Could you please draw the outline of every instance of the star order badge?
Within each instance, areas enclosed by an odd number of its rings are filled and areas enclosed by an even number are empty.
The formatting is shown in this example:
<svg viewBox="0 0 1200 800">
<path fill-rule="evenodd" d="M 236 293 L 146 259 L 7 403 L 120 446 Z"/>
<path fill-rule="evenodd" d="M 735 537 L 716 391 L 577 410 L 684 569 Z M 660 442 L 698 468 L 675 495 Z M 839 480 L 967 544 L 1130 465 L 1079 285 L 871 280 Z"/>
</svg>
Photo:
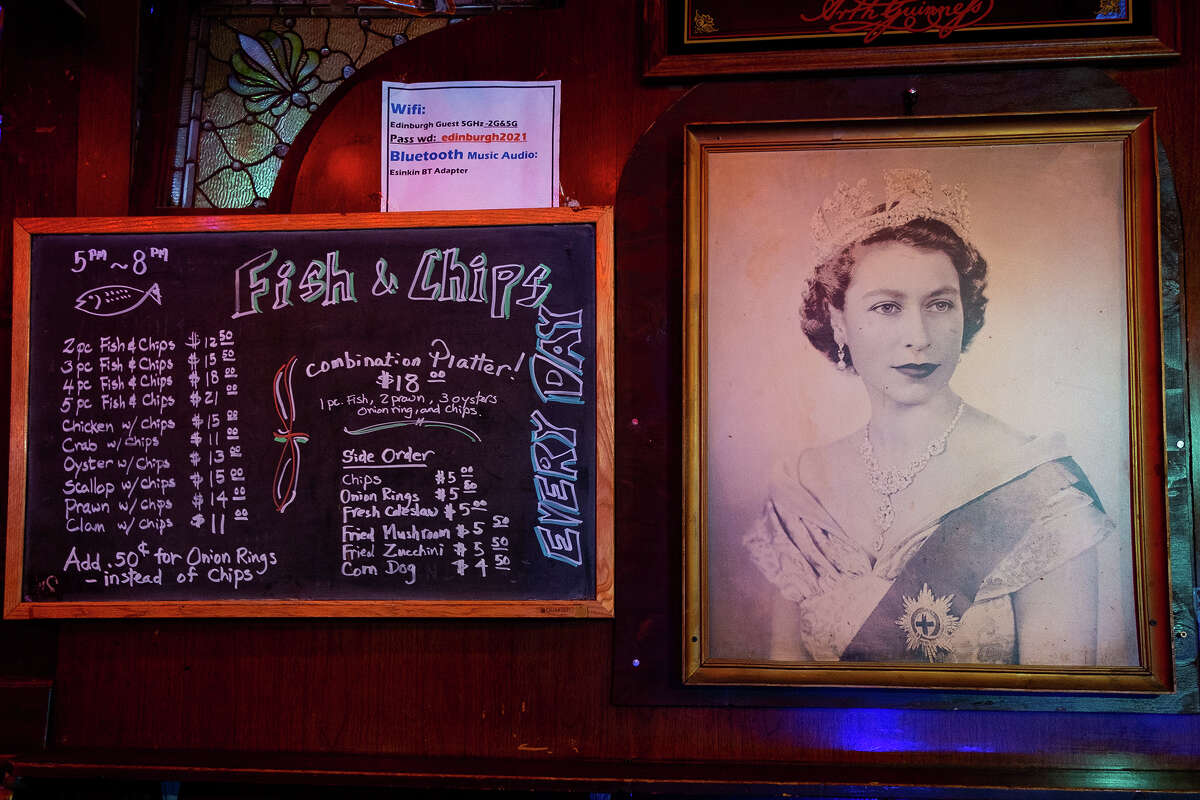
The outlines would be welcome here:
<svg viewBox="0 0 1200 800">
<path fill-rule="evenodd" d="M 928 584 L 924 584 L 916 598 L 903 596 L 904 613 L 895 622 L 905 632 L 907 649 L 911 651 L 922 649 L 930 662 L 934 662 L 940 650 L 949 652 L 953 649 L 948 642 L 959 625 L 959 619 L 950 612 L 953 594 L 935 598 Z"/>
</svg>

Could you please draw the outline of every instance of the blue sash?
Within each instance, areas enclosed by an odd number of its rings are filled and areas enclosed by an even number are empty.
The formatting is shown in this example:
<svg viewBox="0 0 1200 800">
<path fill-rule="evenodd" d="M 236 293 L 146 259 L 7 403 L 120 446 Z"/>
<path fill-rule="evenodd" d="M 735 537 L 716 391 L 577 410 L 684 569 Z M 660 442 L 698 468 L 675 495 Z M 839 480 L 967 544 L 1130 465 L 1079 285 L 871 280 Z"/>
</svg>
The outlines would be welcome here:
<svg viewBox="0 0 1200 800">
<path fill-rule="evenodd" d="M 1074 460 L 1068 457 L 1042 465 L 994 489 L 943 517 L 939 527 L 905 566 L 840 657 L 845 661 L 945 661 L 949 651 L 941 647 L 956 623 L 972 605 L 984 579 L 1010 553 L 1037 518 L 1047 497 L 1072 483 L 1100 506 L 1092 487 Z M 1065 483 L 1042 479 L 1053 463 L 1064 467 L 1073 478 Z"/>
</svg>

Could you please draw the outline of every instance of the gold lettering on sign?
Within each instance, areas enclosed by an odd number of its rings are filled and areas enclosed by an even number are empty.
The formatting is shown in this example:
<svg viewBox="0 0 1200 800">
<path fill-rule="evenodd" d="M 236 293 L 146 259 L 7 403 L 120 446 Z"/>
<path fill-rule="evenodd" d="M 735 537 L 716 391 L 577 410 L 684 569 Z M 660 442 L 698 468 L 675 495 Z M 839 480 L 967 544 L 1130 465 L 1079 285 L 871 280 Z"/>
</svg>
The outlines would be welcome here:
<svg viewBox="0 0 1200 800">
<path fill-rule="evenodd" d="M 936 32 L 940 38 L 946 38 L 956 31 L 980 24 L 992 13 L 995 0 L 958 0 L 954 2 L 938 2 L 934 0 L 824 0 L 820 12 L 812 16 L 802 13 L 801 18 L 806 22 L 826 22 L 830 33 L 862 33 L 867 44 L 889 32 L 915 33 Z"/>
<path fill-rule="evenodd" d="M 712 16 L 701 12 L 697 10 L 694 15 L 693 22 L 693 29 L 695 33 L 708 34 L 715 33 L 719 30 Z"/>
</svg>

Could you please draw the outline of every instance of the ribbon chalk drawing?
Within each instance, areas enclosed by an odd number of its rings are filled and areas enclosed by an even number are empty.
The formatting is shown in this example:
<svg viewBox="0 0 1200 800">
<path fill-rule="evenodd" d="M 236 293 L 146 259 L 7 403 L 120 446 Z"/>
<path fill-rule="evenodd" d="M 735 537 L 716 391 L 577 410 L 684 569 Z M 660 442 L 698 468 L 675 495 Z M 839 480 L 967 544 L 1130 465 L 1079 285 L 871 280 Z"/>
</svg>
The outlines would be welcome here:
<svg viewBox="0 0 1200 800">
<path fill-rule="evenodd" d="M 272 486 L 274 507 L 282 514 L 295 498 L 300 468 L 299 444 L 309 441 L 309 435 L 294 430 L 295 418 L 295 408 L 292 387 L 292 376 L 297 356 L 293 356 L 277 370 L 274 377 L 274 400 L 275 410 L 281 424 L 280 428 L 274 432 L 274 440 L 284 445 L 275 472 Z"/>
</svg>

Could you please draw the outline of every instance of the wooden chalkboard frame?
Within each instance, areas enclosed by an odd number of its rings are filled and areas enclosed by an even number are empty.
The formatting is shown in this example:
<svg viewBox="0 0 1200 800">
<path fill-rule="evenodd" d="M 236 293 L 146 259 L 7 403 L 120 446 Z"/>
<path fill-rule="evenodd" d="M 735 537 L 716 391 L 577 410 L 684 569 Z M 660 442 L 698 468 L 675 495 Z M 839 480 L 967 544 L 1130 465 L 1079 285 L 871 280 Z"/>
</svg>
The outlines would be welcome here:
<svg viewBox="0 0 1200 800">
<path fill-rule="evenodd" d="M 611 206 L 575 209 L 513 209 L 449 212 L 81 218 L 19 218 L 14 221 L 13 319 L 7 542 L 4 603 L 4 618 L 235 617 L 480 617 L 607 618 L 613 616 L 613 493 L 614 489 L 613 258 Z M 142 601 L 27 601 L 22 598 L 25 541 L 32 239 L 42 235 L 77 234 L 298 231 L 587 224 L 595 227 L 595 501 L 595 597 L 582 599 L 492 600 L 389 600 L 263 599 Z"/>
</svg>

